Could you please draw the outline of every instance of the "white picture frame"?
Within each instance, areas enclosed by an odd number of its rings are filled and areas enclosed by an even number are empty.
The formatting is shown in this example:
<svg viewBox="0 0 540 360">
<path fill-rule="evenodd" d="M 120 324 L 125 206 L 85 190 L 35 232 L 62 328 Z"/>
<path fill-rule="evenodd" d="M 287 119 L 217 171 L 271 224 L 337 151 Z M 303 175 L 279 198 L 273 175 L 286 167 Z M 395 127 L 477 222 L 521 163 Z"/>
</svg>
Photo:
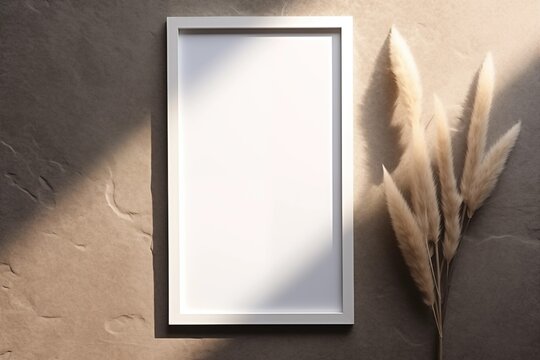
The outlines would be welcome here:
<svg viewBox="0 0 540 360">
<path fill-rule="evenodd" d="M 168 17 L 167 22 L 168 113 L 169 325 L 310 324 L 354 324 L 353 281 L 353 176 L 352 17 Z"/>
</svg>

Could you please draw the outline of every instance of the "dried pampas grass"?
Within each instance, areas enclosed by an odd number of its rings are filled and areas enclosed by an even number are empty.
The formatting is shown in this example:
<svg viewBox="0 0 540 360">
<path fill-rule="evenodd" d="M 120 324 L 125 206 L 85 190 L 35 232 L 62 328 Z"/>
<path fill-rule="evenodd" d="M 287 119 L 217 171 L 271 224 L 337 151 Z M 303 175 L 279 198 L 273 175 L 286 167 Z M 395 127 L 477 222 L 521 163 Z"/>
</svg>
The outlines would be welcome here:
<svg viewBox="0 0 540 360">
<path fill-rule="evenodd" d="M 437 242 L 439 237 L 440 218 L 436 193 L 436 189 L 426 144 L 424 130 L 415 122 L 412 126 L 412 139 L 411 144 L 412 148 L 411 155 L 411 164 L 413 168 L 410 171 L 411 176 L 410 187 L 412 207 L 422 231 L 425 233 L 430 241 Z"/>
<path fill-rule="evenodd" d="M 494 69 L 492 57 L 488 54 L 484 62 L 479 75 L 476 93 L 472 112 L 467 141 L 467 150 L 461 184 L 461 191 L 469 219 L 473 216 L 474 212 L 480 207 L 493 190 L 504 167 L 506 160 L 516 141 L 520 131 L 521 126 L 519 122 L 497 141 L 489 151 L 484 155 L 489 117 L 493 94 L 494 80 Z"/>
<path fill-rule="evenodd" d="M 395 232 L 399 247 L 415 283 L 422 294 L 424 303 L 431 305 L 435 302 L 434 285 L 432 275 L 429 265 L 429 260 L 426 236 L 421 230 L 409 206 L 386 169 L 383 166 L 384 178 L 384 187 L 389 211 L 393 227 Z"/>
<path fill-rule="evenodd" d="M 402 148 L 406 148 L 411 137 L 411 127 L 413 122 L 420 122 L 422 97 L 422 91 L 420 77 L 417 67 L 412 54 L 407 44 L 397 29 L 392 26 L 390 34 L 390 52 L 391 68 L 394 75 L 398 91 L 398 96 L 396 100 L 394 114 L 392 120 L 392 124 L 398 128 L 400 132 L 399 142 Z"/>
<path fill-rule="evenodd" d="M 471 192 L 477 169 L 478 169 L 484 154 L 489 116 L 493 93 L 494 83 L 494 68 L 492 58 L 489 53 L 485 59 L 479 74 L 473 108 L 470 121 L 467 142 L 467 149 L 461 184 L 461 190 L 464 201 L 467 203 L 473 195 Z"/>
<path fill-rule="evenodd" d="M 429 161 L 433 162 L 434 158 L 432 149 L 433 143 L 427 135 L 432 133 L 433 127 L 431 122 L 425 123 L 422 119 L 422 89 L 420 75 L 412 54 L 406 42 L 396 27 L 392 27 L 389 38 L 389 51 L 391 66 L 391 70 L 394 76 L 397 89 L 397 94 L 391 124 L 398 129 L 399 133 L 398 141 L 403 152 L 398 166 L 393 173 L 396 182 L 402 184 L 407 191 L 410 186 L 410 172 L 407 170 L 415 166 L 410 164 L 414 160 L 413 147 L 413 126 L 419 125 L 424 131 L 424 140 Z M 432 221 L 432 227 L 436 224 Z"/>
<path fill-rule="evenodd" d="M 494 189 L 509 155 L 517 140 L 521 126 L 519 122 L 509 130 L 485 153 L 489 114 L 493 96 L 494 82 L 494 68 L 491 54 L 487 55 L 479 73 L 467 139 L 467 149 L 460 189 L 456 180 L 449 124 L 442 104 L 438 98 L 434 97 L 434 114 L 433 118 L 435 139 L 432 153 L 426 139 L 426 124 L 421 123 L 421 110 L 422 92 L 418 70 L 407 44 L 396 28 L 392 27 L 390 38 L 390 56 L 392 69 L 398 90 L 395 111 L 392 124 L 400 129 L 399 143 L 404 152 L 398 168 L 400 175 L 406 174 L 408 181 L 405 185 L 410 193 L 410 206 L 384 167 L 384 186 L 388 209 L 399 247 L 413 279 L 427 305 L 431 305 L 439 337 L 438 359 L 442 359 L 442 347 L 444 314 L 443 307 L 446 303 L 453 266 L 463 231 L 465 214 L 470 219 Z M 435 158 L 438 171 L 440 202 L 437 196 L 437 187 L 433 177 L 432 162 Z M 444 226 L 440 230 L 441 214 Z"/>
<path fill-rule="evenodd" d="M 461 230 L 460 219 L 460 210 L 462 199 L 457 187 L 457 183 L 454 171 L 453 157 L 449 126 L 445 111 L 439 99 L 435 95 L 434 100 L 434 119 L 437 128 L 436 141 L 437 166 L 439 175 L 441 200 L 441 208 L 444 220 L 444 232 L 443 252 L 444 256 L 447 261 L 451 261 L 457 249 Z"/>
<path fill-rule="evenodd" d="M 482 162 L 477 169 L 475 177 L 470 188 L 470 192 L 469 197 L 466 202 L 467 206 L 467 214 L 470 219 L 476 210 L 481 206 L 486 199 L 491 193 L 495 186 L 499 177 L 503 170 L 507 159 L 518 138 L 521 127 L 521 122 L 518 122 L 501 137 L 492 147 L 485 156 Z"/>
</svg>

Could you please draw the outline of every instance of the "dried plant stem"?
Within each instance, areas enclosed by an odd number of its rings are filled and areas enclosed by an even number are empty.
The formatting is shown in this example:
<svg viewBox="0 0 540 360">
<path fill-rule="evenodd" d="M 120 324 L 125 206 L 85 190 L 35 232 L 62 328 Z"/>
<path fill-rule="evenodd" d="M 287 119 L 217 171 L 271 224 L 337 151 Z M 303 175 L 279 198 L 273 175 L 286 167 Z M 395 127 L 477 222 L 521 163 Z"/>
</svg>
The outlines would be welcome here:
<svg viewBox="0 0 540 360">
<path fill-rule="evenodd" d="M 435 323 L 437 328 L 437 333 L 438 331 L 439 337 L 442 332 L 442 331 L 439 320 L 439 316 L 437 313 L 435 304 L 432 304 L 431 307 Z"/>
<path fill-rule="evenodd" d="M 443 359 L 443 338 L 442 333 L 439 337 L 438 346 L 438 359 L 441 360 Z"/>
<path fill-rule="evenodd" d="M 472 219 L 467 217 L 467 222 L 465 223 L 464 221 L 466 217 L 467 212 L 467 208 L 464 203 L 462 206 L 460 221 L 460 235 L 455 254 L 457 255 L 450 260 L 446 262 L 446 266 L 445 289 L 443 299 L 443 318 L 447 317 L 446 316 L 446 312 L 448 296 L 450 289 L 451 284 L 451 280 L 453 276 L 454 266 L 455 261 L 461 245 L 463 236 L 471 220 Z"/>
<path fill-rule="evenodd" d="M 436 294 L 440 294 L 440 290 L 438 285 L 437 282 L 436 272 L 435 272 L 431 256 L 428 256 L 428 259 L 430 267 L 431 273 L 433 279 L 434 287 L 435 285 L 436 296 L 439 296 Z M 429 248 L 427 240 L 425 243 L 428 254 L 430 253 Z M 437 244 L 434 245 L 437 246 Z"/>
<path fill-rule="evenodd" d="M 444 294 L 441 292 L 442 288 L 441 278 L 443 262 L 440 261 L 439 248 L 441 242 L 435 243 L 435 250 L 436 274 L 435 284 L 436 284 L 439 290 L 437 294 L 436 304 L 439 317 L 439 324 L 440 330 L 438 333 L 438 359 L 442 360 L 443 348 L 443 337 L 444 321 L 443 308 Z"/>
<path fill-rule="evenodd" d="M 443 319 L 441 315 L 441 300 L 442 295 L 440 290 L 441 288 L 441 272 L 442 270 L 440 266 L 439 255 L 439 248 L 438 243 L 435 249 L 436 267 L 437 271 L 436 276 L 437 276 L 436 281 L 437 286 L 439 290 L 437 293 L 438 299 L 438 303 L 440 318 L 441 326 L 441 328 L 443 323 Z"/>
</svg>

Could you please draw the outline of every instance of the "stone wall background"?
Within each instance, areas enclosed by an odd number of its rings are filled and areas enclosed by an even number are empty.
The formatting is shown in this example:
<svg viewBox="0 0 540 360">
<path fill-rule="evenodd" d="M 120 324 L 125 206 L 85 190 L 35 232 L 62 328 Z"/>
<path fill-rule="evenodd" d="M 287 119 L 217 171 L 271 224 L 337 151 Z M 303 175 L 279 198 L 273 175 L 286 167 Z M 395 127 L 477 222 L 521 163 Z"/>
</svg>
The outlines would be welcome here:
<svg viewBox="0 0 540 360">
<path fill-rule="evenodd" d="M 446 325 L 446 359 L 533 359 L 540 353 L 540 160 L 538 141 L 540 130 L 540 2 L 533 0 L 507 1 L 303 0 L 100 1 L 4 0 L 0 4 L 0 338 L 0 359 L 201 359 L 432 359 L 434 348 L 434 330 L 429 312 L 422 306 L 395 244 L 378 185 L 382 179 L 381 162 L 392 168 L 398 162 L 394 135 L 388 127 L 395 91 L 388 68 L 386 37 L 392 24 L 396 24 L 414 52 L 424 82 L 426 117 L 431 115 L 431 93 L 437 92 L 453 118 L 466 113 L 467 95 L 487 50 L 493 53 L 498 77 L 489 136 L 490 143 L 520 118 L 524 122 L 520 139 L 492 197 L 471 224 L 456 266 Z M 165 17 L 197 15 L 354 15 L 355 81 L 355 286 L 356 324 L 352 327 L 286 327 L 173 328 L 166 326 L 166 224 L 166 70 Z M 463 156 L 462 142 L 456 140 L 458 160 Z"/>
</svg>

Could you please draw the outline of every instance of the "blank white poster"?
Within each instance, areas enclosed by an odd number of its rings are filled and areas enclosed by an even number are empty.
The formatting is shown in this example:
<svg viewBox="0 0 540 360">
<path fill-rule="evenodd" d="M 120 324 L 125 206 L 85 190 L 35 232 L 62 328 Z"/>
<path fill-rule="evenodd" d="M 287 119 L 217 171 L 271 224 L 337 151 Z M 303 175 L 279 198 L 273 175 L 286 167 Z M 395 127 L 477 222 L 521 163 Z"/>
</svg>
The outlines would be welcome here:
<svg viewBox="0 0 540 360">
<path fill-rule="evenodd" d="M 342 289 L 340 123 L 340 34 L 327 28 L 326 32 L 316 31 L 297 32 L 269 31 L 250 32 L 232 31 L 210 33 L 196 31 L 180 33 L 178 49 L 178 93 L 179 257 L 180 308 L 183 314 L 247 314 L 334 313 L 342 311 Z"/>
</svg>

